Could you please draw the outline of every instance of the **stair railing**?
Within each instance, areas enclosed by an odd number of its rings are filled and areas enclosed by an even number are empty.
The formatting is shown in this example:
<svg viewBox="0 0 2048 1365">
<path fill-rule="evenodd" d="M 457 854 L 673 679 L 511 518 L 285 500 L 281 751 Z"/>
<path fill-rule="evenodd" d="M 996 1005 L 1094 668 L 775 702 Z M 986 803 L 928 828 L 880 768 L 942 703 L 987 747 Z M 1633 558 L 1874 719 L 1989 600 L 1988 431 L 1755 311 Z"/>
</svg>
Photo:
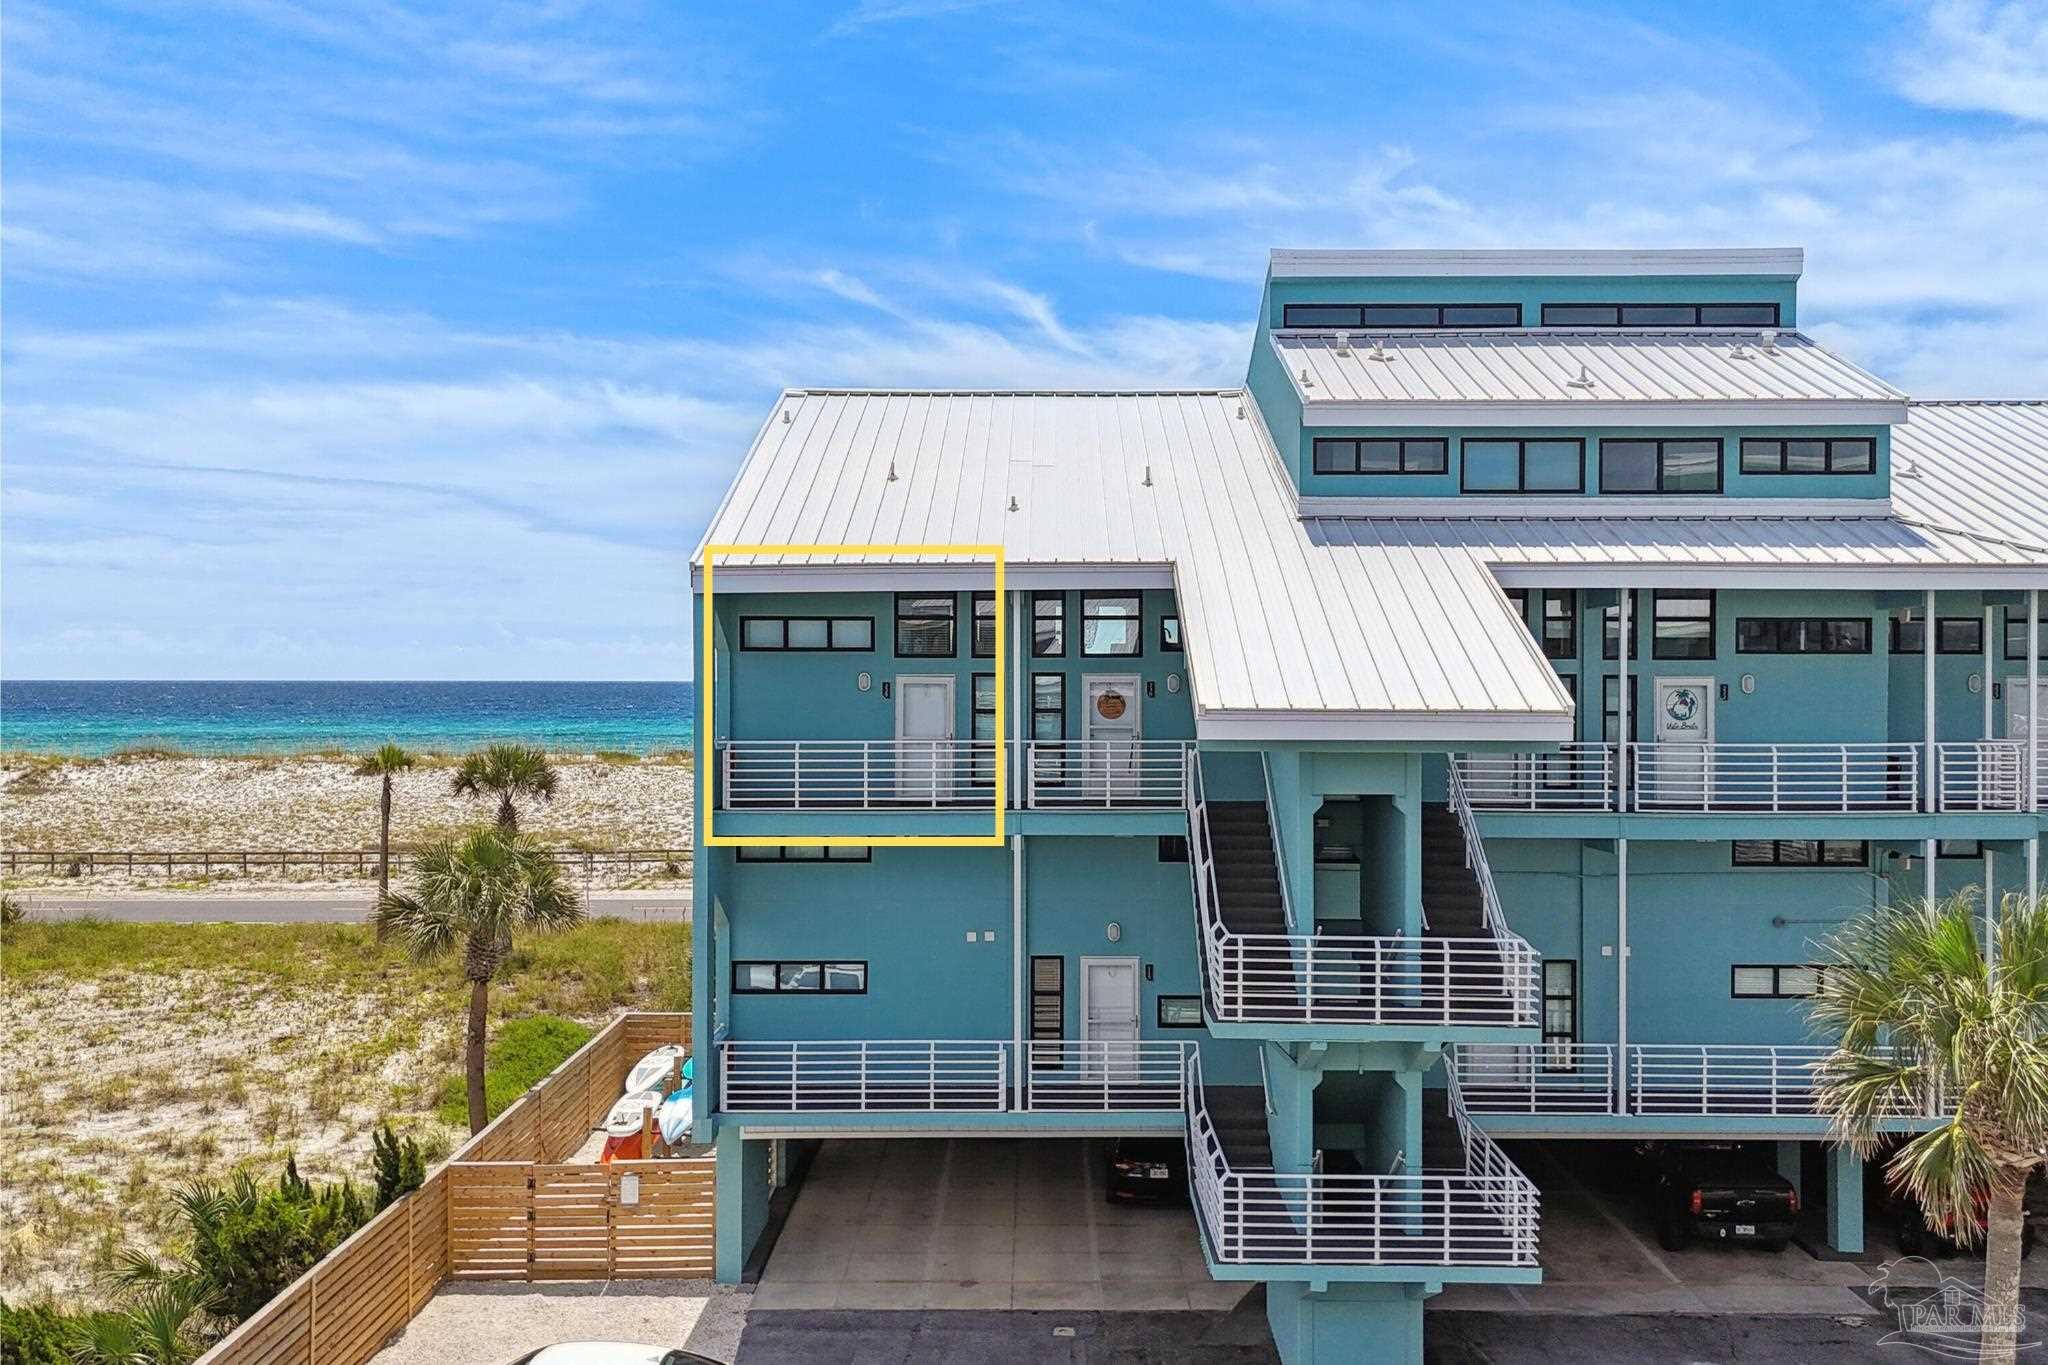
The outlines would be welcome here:
<svg viewBox="0 0 2048 1365">
<path fill-rule="evenodd" d="M 1466 864 L 1480 890 L 1483 921 L 1500 951 L 1508 989 L 1527 1004 L 1528 1013 L 1535 1014 L 1540 1010 L 1540 959 L 1531 945 L 1509 927 L 1486 855 L 1484 841 L 1462 776 L 1456 764 L 1451 764 L 1447 777 L 1448 800 L 1462 836 Z"/>
<path fill-rule="evenodd" d="M 1289 933 L 1296 933 L 1298 926 L 1289 888 L 1288 866 L 1284 854 L 1284 845 L 1281 835 L 1269 757 L 1261 751 L 1261 769 L 1265 792 L 1267 819 L 1284 918 Z"/>
</svg>

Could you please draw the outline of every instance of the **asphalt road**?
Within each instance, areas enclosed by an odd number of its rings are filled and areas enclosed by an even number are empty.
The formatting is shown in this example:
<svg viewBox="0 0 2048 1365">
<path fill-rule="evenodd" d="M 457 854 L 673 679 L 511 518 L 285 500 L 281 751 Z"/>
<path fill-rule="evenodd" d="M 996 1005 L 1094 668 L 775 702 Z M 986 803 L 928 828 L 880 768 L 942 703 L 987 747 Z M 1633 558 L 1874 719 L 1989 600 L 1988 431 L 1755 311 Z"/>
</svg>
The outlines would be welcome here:
<svg viewBox="0 0 2048 1365">
<path fill-rule="evenodd" d="M 22 895 L 32 916 L 44 919 L 94 918 L 134 922 L 179 923 L 326 923 L 360 921 L 369 913 L 370 893 L 335 896 L 290 896 L 181 894 L 118 896 L 48 895 L 30 891 Z M 591 913 L 633 919 L 689 921 L 691 894 L 687 886 L 677 892 L 593 892 L 589 906 Z"/>
</svg>

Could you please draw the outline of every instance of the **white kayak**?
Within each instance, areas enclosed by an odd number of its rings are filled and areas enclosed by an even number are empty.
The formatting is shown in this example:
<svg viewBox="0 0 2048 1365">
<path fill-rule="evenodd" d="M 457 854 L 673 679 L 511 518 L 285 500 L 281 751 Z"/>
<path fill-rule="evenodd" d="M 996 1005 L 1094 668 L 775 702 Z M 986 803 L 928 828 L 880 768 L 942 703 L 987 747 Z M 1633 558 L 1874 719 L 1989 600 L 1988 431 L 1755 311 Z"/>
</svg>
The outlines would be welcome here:
<svg viewBox="0 0 2048 1365">
<path fill-rule="evenodd" d="M 603 1121 L 603 1130 L 611 1137 L 627 1137 L 642 1130 L 643 1116 L 649 1109 L 657 1109 L 664 1099 L 658 1090 L 647 1089 L 625 1096 L 615 1103 Z"/>
<path fill-rule="evenodd" d="M 687 1049 L 681 1044 L 662 1045 L 649 1052 L 633 1065 L 626 1077 L 623 1093 L 630 1095 L 641 1091 L 653 1089 L 666 1091 L 675 1076 L 677 1065 L 687 1061 Z"/>
<path fill-rule="evenodd" d="M 657 1113 L 657 1124 L 664 1143 L 673 1146 L 685 1141 L 690 1133 L 694 1119 L 693 1087 L 687 1085 L 665 1099 Z"/>
</svg>

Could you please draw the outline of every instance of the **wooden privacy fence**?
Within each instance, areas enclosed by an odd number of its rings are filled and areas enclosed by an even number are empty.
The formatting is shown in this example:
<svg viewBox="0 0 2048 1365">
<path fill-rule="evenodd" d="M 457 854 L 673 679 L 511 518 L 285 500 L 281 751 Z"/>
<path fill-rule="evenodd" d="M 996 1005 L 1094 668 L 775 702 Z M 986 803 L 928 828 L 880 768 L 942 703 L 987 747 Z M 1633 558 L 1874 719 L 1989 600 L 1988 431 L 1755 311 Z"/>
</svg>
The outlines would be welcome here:
<svg viewBox="0 0 2048 1365">
<path fill-rule="evenodd" d="M 366 875 L 377 870 L 379 854 L 374 848 L 335 850 L 213 850 L 179 851 L 123 850 L 0 850 L 0 861 L 10 875 L 25 871 L 84 876 L 103 871 L 152 871 L 161 866 L 168 877 L 181 867 L 204 874 L 274 870 L 280 874 L 292 869 L 351 872 Z M 692 865 L 692 849 L 587 850 L 569 849 L 549 850 L 554 858 L 568 868 L 592 871 L 601 868 Z M 390 857 L 394 871 L 410 863 L 413 853 L 394 849 Z"/>
<path fill-rule="evenodd" d="M 390 1206 L 200 1358 L 199 1365 L 362 1365 L 450 1279 L 547 1280 L 710 1276 L 715 1235 L 715 1161 L 708 1157 L 599 1164 L 569 1162 L 619 1095 L 629 1066 L 664 1043 L 690 1043 L 690 1016 L 678 1012 L 623 1014 L 462 1147 L 414 1193 Z"/>
</svg>

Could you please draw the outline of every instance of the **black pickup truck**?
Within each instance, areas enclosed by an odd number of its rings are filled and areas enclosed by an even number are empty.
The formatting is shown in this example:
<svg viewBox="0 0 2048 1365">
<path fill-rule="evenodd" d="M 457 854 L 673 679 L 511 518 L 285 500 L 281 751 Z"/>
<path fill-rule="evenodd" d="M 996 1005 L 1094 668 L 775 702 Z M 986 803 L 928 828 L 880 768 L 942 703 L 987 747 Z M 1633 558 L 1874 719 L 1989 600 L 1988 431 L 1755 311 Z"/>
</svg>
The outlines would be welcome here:
<svg viewBox="0 0 2048 1365">
<path fill-rule="evenodd" d="M 1659 1243 L 1666 1250 L 1679 1251 L 1696 1238 L 1703 1241 L 1754 1244 L 1773 1251 L 1783 1250 L 1791 1237 L 1799 1210 L 1799 1197 L 1791 1182 L 1739 1146 L 1702 1143 L 1667 1143 L 1651 1154 L 1652 1174 L 1651 1197 Z"/>
</svg>

